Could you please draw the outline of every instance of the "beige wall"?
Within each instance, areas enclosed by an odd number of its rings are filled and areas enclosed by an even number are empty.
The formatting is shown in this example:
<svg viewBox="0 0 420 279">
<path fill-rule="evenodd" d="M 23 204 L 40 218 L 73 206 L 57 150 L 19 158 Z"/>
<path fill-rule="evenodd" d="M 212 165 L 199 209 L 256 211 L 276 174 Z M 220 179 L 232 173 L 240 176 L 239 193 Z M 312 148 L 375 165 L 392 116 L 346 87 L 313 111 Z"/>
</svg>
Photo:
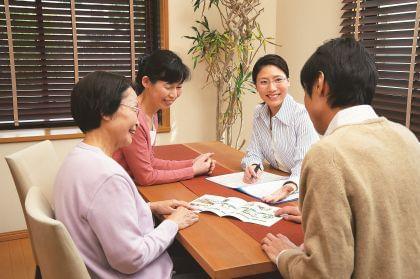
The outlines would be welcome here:
<svg viewBox="0 0 420 279">
<path fill-rule="evenodd" d="M 276 53 L 285 58 L 288 63 L 291 83 L 290 92 L 297 101 L 303 102 L 304 93 L 300 85 L 300 71 L 303 65 L 312 53 L 325 41 L 339 36 L 341 11 L 341 1 L 335 0 L 320 0 L 316 1 L 298 0 L 279 0 L 277 7 L 277 25 L 276 42 L 281 46 L 276 48 Z"/>
<path fill-rule="evenodd" d="M 287 59 L 292 72 L 292 87 L 295 95 L 301 93 L 297 78 L 299 69 L 311 52 L 325 39 L 337 36 L 338 32 L 339 12 L 340 1 L 326 0 L 315 1 L 291 0 L 263 0 L 262 4 L 265 9 L 260 21 L 262 29 L 265 35 L 275 37 L 277 42 L 284 46 L 276 50 L 272 47 L 267 48 L 270 53 L 276 52 L 282 55 Z M 182 96 L 171 109 L 171 120 L 172 132 L 158 135 L 158 144 L 163 144 L 215 140 L 215 109 L 216 103 L 215 92 L 212 87 L 201 88 L 205 81 L 204 67 L 200 65 L 192 72 L 192 79 L 185 84 Z M 181 37 L 191 33 L 190 27 L 196 19 L 191 6 L 191 1 L 169 0 L 169 47 L 178 54 L 192 70 L 191 58 L 186 54 L 192 43 Z M 11 176 L 4 159 L 0 163 L 0 233 L 24 229 L 25 225 L 18 197 Z M 252 113 L 259 100 L 259 96 L 250 94 L 244 97 L 244 125 L 242 137 L 248 138 L 252 127 Z M 64 158 L 65 155 L 79 140 L 60 140 L 53 142 L 60 158 Z M 15 143 L 13 144 L 0 144 L 0 154 L 1 158 L 33 143 Z M 209 20 L 215 17 L 210 16 Z M 296 25 L 292 28 L 292 23 Z"/>
</svg>

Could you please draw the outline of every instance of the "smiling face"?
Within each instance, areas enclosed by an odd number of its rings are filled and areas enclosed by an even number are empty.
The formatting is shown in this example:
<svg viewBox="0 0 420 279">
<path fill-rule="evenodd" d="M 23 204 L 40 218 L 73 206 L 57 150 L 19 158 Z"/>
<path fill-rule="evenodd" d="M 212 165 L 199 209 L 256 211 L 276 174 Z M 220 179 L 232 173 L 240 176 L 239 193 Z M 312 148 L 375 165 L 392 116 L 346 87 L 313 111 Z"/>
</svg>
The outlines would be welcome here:
<svg viewBox="0 0 420 279">
<path fill-rule="evenodd" d="M 273 65 L 267 65 L 262 68 L 257 75 L 256 80 L 256 88 L 259 94 L 261 99 L 267 104 L 270 110 L 272 116 L 276 114 L 279 110 L 287 94 L 288 88 L 290 85 L 289 81 L 286 75 L 282 70 L 277 67 Z"/>
<path fill-rule="evenodd" d="M 108 128 L 117 148 L 121 148 L 130 144 L 135 133 L 138 125 L 138 113 L 139 111 L 138 106 L 137 97 L 133 89 L 130 86 L 123 94 L 120 105 L 118 109 L 108 120 L 109 123 Z M 104 117 L 105 119 L 108 117 Z"/>
<path fill-rule="evenodd" d="M 147 92 L 150 92 L 149 96 L 150 96 L 154 107 L 158 109 L 164 109 L 169 108 L 182 93 L 182 89 L 183 83 L 181 82 L 170 83 L 163 81 L 159 80 L 154 83 L 153 84 L 146 75 L 143 79 L 143 84 Z"/>
</svg>

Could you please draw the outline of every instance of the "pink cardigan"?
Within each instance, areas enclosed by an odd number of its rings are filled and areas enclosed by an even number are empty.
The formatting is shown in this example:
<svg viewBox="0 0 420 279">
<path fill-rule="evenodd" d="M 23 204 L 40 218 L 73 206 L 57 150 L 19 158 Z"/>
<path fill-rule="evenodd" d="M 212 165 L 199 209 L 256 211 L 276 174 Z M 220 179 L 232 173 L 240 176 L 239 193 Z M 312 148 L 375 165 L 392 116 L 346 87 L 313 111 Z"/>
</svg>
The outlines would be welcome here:
<svg viewBox="0 0 420 279">
<path fill-rule="evenodd" d="M 146 116 L 143 111 L 140 111 L 138 118 L 139 122 L 139 126 L 134 136 L 132 142 L 129 146 L 119 149 L 113 154 L 113 158 L 132 176 L 136 183 L 143 186 L 150 185 L 168 183 L 192 178 L 194 175 L 192 165 L 192 160 L 175 161 L 158 159 L 154 155 L 153 148 L 151 144 L 150 133 L 147 123 Z M 155 127 L 158 126 L 156 114 L 155 121 Z"/>
</svg>

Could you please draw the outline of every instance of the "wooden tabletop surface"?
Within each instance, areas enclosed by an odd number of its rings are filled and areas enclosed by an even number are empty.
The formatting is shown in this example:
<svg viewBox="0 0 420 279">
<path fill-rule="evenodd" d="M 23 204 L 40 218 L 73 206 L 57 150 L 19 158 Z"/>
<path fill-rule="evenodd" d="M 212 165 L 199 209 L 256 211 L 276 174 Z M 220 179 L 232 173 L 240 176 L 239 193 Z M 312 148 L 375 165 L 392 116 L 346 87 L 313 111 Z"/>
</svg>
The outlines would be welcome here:
<svg viewBox="0 0 420 279">
<path fill-rule="evenodd" d="M 199 214 L 200 219 L 197 223 L 190 227 L 180 231 L 177 236 L 178 240 L 195 259 L 208 274 L 212 278 L 236 278 L 277 271 L 276 267 L 261 249 L 260 243 L 239 228 L 227 219 L 205 213 L 207 214 Z M 213 158 L 220 164 L 226 168 L 236 171 L 240 171 L 240 162 L 244 154 L 219 142 L 204 142 L 202 143 L 190 143 L 185 145 L 199 153 L 214 152 Z M 175 198 L 180 200 L 191 201 L 197 198 L 197 195 L 178 182 L 147 187 L 139 187 L 139 191 L 147 201 L 156 201 Z"/>
</svg>

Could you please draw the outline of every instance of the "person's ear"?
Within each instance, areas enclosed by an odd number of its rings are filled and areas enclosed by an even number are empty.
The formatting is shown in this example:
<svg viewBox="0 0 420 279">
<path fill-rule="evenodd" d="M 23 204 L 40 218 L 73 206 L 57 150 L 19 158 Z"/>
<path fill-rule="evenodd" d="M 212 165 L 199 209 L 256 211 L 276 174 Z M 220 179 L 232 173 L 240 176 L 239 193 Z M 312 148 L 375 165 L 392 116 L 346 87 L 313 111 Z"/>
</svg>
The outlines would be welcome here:
<svg viewBox="0 0 420 279">
<path fill-rule="evenodd" d="M 150 78 L 147 76 L 143 76 L 141 81 L 144 88 L 148 88 L 150 86 L 151 82 Z"/>
<path fill-rule="evenodd" d="M 112 115 L 103 115 L 103 113 L 101 117 L 103 121 L 110 121 L 112 119 Z"/>
<path fill-rule="evenodd" d="M 313 87 L 313 95 L 314 93 L 320 97 L 326 98 L 329 94 L 330 93 L 330 89 L 328 83 L 326 82 L 324 73 L 321 71 L 320 71 L 316 80 Z"/>
</svg>

